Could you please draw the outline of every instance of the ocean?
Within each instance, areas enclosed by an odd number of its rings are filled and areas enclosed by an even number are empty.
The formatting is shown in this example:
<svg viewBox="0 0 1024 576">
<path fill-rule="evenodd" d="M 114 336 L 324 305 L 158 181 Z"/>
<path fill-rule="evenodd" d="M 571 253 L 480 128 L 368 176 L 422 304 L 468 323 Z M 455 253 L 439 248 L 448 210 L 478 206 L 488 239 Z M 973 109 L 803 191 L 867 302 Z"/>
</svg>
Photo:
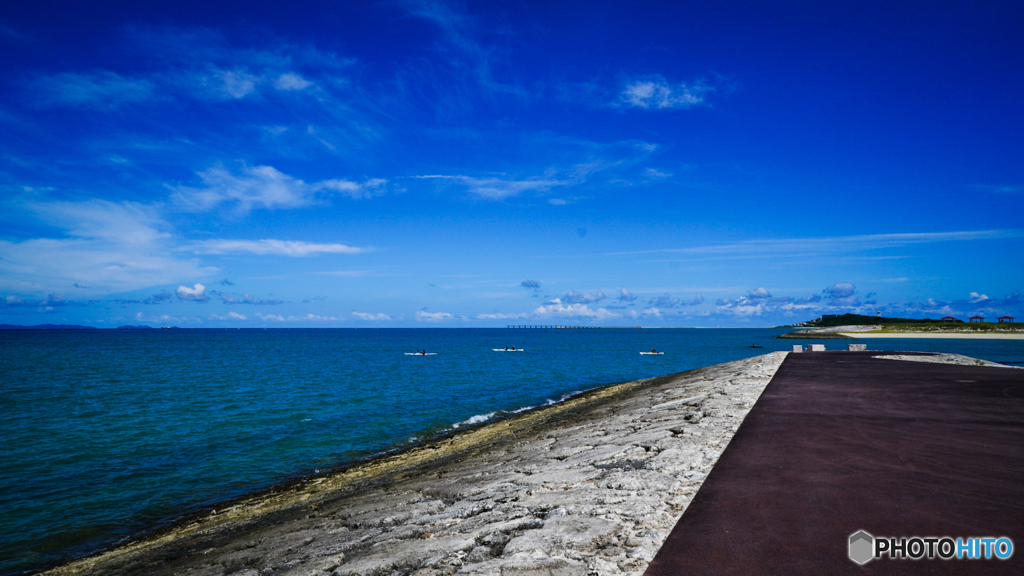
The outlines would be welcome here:
<svg viewBox="0 0 1024 576">
<path fill-rule="evenodd" d="M 673 373 L 813 342 L 775 339 L 778 329 L 323 329 L 204 330 L 0 331 L 0 574 L 17 574 L 102 549 L 230 499 L 420 442 L 425 438 L 564 399 L 568 395 L 608 384 Z M 862 340 L 870 349 L 955 352 L 991 360 L 1024 360 L 1024 341 L 916 340 Z M 844 349 L 849 341 L 820 341 L 830 349 Z M 437 356 L 407 356 L 402 353 L 426 349 Z M 507 345 L 525 349 L 517 353 L 492 352 Z M 653 347 L 665 355 L 639 355 Z"/>
</svg>

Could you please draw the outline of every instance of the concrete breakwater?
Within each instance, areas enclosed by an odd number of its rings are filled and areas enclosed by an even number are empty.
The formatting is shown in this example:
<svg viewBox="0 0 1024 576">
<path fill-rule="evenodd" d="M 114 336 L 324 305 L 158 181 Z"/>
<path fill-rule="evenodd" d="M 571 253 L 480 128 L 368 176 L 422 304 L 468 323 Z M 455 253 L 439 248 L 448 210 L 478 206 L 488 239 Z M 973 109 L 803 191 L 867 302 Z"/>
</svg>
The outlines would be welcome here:
<svg viewBox="0 0 1024 576">
<path fill-rule="evenodd" d="M 185 574 L 193 576 L 339 575 L 560 574 L 642 574 L 787 354 L 774 353 L 688 372 L 605 387 L 557 404 L 362 464 L 352 468 L 235 503 L 150 538 L 50 570 L 46 574 Z"/>
</svg>

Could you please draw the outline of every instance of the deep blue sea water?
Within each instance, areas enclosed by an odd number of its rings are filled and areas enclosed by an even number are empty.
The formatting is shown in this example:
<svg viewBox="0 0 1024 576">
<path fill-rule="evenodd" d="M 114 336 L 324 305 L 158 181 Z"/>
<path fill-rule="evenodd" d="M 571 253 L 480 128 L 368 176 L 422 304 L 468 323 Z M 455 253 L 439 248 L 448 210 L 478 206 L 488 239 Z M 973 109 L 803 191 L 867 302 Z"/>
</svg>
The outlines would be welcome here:
<svg viewBox="0 0 1024 576">
<path fill-rule="evenodd" d="M 461 427 L 606 384 L 682 371 L 812 342 L 773 339 L 780 329 L 611 329 L 589 330 L 423 329 L 207 330 L 101 331 L 0 331 L 0 574 L 12 574 L 96 550 L 215 503 L 411 443 L 457 426 Z M 1024 341 L 932 340 L 861 340 L 874 350 L 948 351 L 994 360 L 1024 360 Z M 496 353 L 490 349 L 512 345 L 527 349 L 521 353 Z M 641 357 L 637 352 L 655 347 L 666 355 Z M 437 356 L 405 356 L 403 352 L 424 349 Z M 845 348 L 847 341 L 821 341 L 830 349 Z"/>
</svg>

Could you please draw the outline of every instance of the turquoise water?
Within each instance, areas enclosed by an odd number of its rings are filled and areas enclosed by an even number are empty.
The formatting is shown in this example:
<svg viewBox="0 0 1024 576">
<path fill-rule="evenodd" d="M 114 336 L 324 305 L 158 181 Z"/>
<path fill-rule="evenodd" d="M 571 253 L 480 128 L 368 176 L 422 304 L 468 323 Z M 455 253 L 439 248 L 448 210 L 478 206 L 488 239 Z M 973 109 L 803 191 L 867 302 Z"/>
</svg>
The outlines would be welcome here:
<svg viewBox="0 0 1024 576">
<path fill-rule="evenodd" d="M 569 394 L 606 384 L 671 373 L 792 347 L 793 340 L 773 340 L 779 329 L 632 329 L 564 330 L 456 329 L 285 330 L 33 331 L 0 331 L 0 574 L 13 574 L 99 549 L 224 500 L 415 442 L 427 436 L 563 398 Z M 864 340 L 871 349 L 951 351 L 994 360 L 1024 360 L 1024 341 Z M 520 353 L 496 353 L 490 349 L 513 345 L 527 350 Z M 437 356 L 405 356 L 403 352 L 424 349 Z M 661 356 L 638 355 L 652 346 L 667 353 Z M 845 348 L 846 341 L 822 341 L 829 348 Z"/>
</svg>

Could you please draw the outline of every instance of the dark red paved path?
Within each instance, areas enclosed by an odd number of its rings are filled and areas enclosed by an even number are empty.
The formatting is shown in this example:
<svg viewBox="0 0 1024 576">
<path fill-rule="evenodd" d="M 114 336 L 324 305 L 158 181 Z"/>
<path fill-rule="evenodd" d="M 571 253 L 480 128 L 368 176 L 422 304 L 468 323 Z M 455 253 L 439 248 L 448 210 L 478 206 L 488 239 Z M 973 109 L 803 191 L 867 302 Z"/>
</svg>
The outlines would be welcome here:
<svg viewBox="0 0 1024 576">
<path fill-rule="evenodd" d="M 792 574 L 1024 574 L 1024 370 L 873 359 L 878 352 L 818 352 L 788 355 L 645 574 L 649 576 Z M 1007 536 L 1013 540 L 1016 550 L 1010 560 L 872 560 L 861 567 L 848 559 L 847 537 L 861 528 L 876 536 Z"/>
</svg>

